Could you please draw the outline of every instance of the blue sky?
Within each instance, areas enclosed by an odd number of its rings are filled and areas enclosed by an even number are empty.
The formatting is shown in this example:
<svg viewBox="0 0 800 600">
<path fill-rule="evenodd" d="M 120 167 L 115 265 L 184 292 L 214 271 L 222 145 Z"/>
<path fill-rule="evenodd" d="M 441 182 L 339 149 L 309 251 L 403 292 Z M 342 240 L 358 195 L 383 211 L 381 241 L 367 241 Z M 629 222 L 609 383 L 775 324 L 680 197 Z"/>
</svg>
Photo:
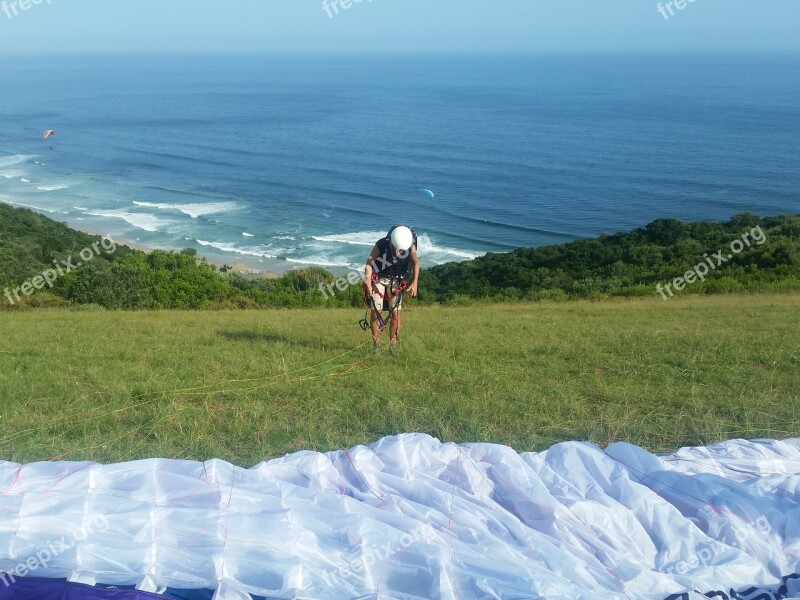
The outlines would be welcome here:
<svg viewBox="0 0 800 600">
<path fill-rule="evenodd" d="M 324 10 L 322 0 L 24 0 L 42 2 L 22 10 L 18 0 L 0 0 L 0 50 L 3 55 L 28 54 L 178 52 L 232 52 L 342 54 L 429 53 L 720 52 L 800 52 L 800 0 L 694 0 L 673 0 L 686 5 L 667 19 L 659 13 L 656 0 L 362 0 L 346 8 Z"/>
</svg>

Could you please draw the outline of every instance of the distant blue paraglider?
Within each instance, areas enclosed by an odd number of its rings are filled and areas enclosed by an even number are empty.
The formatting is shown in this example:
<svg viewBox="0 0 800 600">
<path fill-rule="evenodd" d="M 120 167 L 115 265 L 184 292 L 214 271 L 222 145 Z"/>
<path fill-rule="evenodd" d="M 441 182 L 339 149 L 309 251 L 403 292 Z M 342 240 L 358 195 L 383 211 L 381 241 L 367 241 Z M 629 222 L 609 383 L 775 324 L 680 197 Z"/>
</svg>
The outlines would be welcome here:
<svg viewBox="0 0 800 600">
<path fill-rule="evenodd" d="M 419 191 L 427 196 L 432 199 L 435 198 L 435 193 L 430 190 L 425 188 L 421 188 Z"/>
</svg>

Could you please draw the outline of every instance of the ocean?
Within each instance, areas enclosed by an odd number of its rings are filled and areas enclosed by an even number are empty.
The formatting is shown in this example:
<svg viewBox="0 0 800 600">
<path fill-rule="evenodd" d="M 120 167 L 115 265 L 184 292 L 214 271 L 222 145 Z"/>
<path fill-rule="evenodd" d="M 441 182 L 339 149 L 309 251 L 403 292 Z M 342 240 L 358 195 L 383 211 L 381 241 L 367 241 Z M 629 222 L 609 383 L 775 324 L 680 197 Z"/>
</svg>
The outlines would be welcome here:
<svg viewBox="0 0 800 600">
<path fill-rule="evenodd" d="M 1 58 L 0 202 L 29 207 L 76 228 L 149 248 L 193 248 L 215 260 L 279 272 L 314 264 L 337 272 L 363 265 L 372 244 L 395 223 L 409 224 L 419 233 L 422 266 L 632 229 L 664 216 L 686 220 L 724 220 L 743 210 L 768 215 L 800 212 L 800 58 L 788 56 L 408 57 L 128 57 Z M 58 133 L 45 141 L 41 135 L 48 128 Z"/>
</svg>

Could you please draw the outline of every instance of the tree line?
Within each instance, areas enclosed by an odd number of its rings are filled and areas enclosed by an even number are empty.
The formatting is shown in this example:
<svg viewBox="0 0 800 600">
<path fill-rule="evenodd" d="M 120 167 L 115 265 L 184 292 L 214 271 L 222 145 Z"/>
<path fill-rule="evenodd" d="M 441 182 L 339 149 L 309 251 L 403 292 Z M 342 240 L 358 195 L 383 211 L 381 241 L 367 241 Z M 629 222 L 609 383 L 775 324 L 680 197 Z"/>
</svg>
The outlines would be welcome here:
<svg viewBox="0 0 800 600">
<path fill-rule="evenodd" d="M 679 278 L 710 254 L 729 247 L 746 232 L 761 231 L 764 241 L 748 245 L 680 293 L 704 294 L 749 291 L 800 289 L 800 214 L 762 218 L 745 212 L 725 222 L 686 223 L 675 219 L 660 219 L 633 231 L 535 248 L 522 248 L 509 253 L 491 253 L 467 262 L 442 264 L 422 271 L 420 278 L 420 302 L 461 304 L 483 301 L 526 301 L 656 295 L 656 286 Z M 57 278 L 52 287 L 38 290 L 14 306 L 0 298 L 0 308 L 92 305 L 110 309 L 242 309 L 268 307 L 363 307 L 361 285 L 353 285 L 331 296 L 320 291 L 337 279 L 332 273 L 317 267 L 295 270 L 273 279 L 253 278 L 223 271 L 198 256 L 194 249 L 171 252 L 158 250 L 148 253 L 118 245 L 113 253 L 99 255 L 94 260 Z M 0 204 L 0 294 L 97 242 L 101 238 L 79 232 L 36 213 Z"/>
</svg>

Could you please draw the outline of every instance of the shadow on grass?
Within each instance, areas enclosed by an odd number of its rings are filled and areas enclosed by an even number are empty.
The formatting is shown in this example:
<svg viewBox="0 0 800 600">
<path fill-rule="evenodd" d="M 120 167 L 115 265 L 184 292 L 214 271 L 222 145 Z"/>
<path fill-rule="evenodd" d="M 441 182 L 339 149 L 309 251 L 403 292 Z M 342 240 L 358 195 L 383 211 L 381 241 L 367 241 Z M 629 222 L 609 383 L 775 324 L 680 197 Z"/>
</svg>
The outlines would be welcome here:
<svg viewBox="0 0 800 600">
<path fill-rule="evenodd" d="M 323 347 L 319 339 L 310 339 L 305 337 L 267 332 L 262 333 L 250 331 L 220 331 L 219 335 L 228 340 L 255 343 L 282 344 L 288 344 L 308 347 L 319 348 Z"/>
<path fill-rule="evenodd" d="M 344 341 L 341 343 L 331 343 L 322 339 L 318 336 L 310 337 L 307 335 L 289 335 L 280 333 L 270 332 L 236 331 L 219 331 L 220 337 L 232 341 L 253 343 L 276 344 L 283 344 L 296 346 L 325 351 L 343 351 L 351 349 Z"/>
</svg>

